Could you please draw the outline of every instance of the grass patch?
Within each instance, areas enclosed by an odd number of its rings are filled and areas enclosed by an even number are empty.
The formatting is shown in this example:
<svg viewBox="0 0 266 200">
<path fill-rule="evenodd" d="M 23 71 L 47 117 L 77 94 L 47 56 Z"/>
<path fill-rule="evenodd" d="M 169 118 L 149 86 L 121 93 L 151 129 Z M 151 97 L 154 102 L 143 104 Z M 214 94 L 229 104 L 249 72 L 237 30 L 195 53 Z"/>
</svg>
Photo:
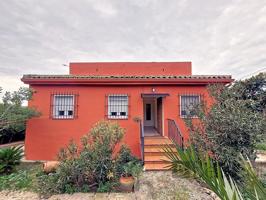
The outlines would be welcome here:
<svg viewBox="0 0 266 200">
<path fill-rule="evenodd" d="M 0 175 L 0 191 L 3 190 L 20 190 L 31 191 L 35 191 L 36 187 L 36 175 L 40 170 L 41 163 L 22 163 L 17 167 L 16 171 L 10 174 L 6 175 Z"/>
<path fill-rule="evenodd" d="M 256 144 L 256 149 L 259 150 L 266 151 L 266 143 L 260 143 Z"/>
</svg>

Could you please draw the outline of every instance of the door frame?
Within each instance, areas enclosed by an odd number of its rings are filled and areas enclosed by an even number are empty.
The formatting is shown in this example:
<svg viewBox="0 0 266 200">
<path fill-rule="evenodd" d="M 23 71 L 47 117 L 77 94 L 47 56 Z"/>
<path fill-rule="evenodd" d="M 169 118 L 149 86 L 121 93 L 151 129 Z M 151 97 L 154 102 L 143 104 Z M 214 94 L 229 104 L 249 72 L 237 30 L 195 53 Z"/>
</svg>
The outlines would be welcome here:
<svg viewBox="0 0 266 200">
<path fill-rule="evenodd" d="M 144 113 L 143 118 L 144 118 L 143 122 L 144 126 L 148 126 L 157 128 L 157 99 L 151 98 L 149 99 L 144 99 L 143 102 L 143 115 Z M 151 111 L 151 120 L 146 120 L 147 112 L 146 113 L 147 104 L 150 104 L 151 106 L 150 113 Z"/>
</svg>

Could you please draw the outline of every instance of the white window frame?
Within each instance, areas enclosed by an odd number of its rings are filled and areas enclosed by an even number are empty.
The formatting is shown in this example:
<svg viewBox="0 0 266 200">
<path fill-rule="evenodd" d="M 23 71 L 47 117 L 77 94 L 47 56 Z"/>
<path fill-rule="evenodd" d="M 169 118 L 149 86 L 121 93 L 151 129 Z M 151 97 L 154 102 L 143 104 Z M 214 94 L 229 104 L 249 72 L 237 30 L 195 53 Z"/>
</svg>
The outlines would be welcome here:
<svg viewBox="0 0 266 200">
<path fill-rule="evenodd" d="M 182 94 L 184 95 L 180 95 L 180 100 L 179 98 L 180 106 L 180 117 L 183 118 L 188 118 L 188 115 L 182 115 L 182 97 L 192 96 L 196 96 L 199 97 L 199 104 L 201 101 L 201 95 L 195 94 Z M 198 116 L 196 115 L 194 115 L 189 117 L 193 118 L 198 118 Z"/>
<path fill-rule="evenodd" d="M 53 102 L 52 115 L 53 119 L 74 119 L 75 113 L 75 95 L 61 94 L 63 95 L 58 94 L 57 95 L 53 95 Z M 67 106 L 65 107 L 70 106 L 72 106 L 72 115 L 61 115 L 63 116 L 57 115 L 56 111 L 57 112 L 60 110 L 56 108 L 57 104 L 56 106 L 56 97 L 72 97 L 73 99 L 73 105 L 57 105 L 59 106 L 63 106 L 61 107 Z M 64 111 L 66 111 L 65 109 Z"/>
<path fill-rule="evenodd" d="M 111 94 L 106 98 L 108 98 L 107 103 L 108 101 L 107 110 L 107 115 L 108 119 L 128 119 L 129 113 L 129 95 L 125 94 Z M 111 104 L 110 97 L 122 97 L 120 96 L 127 97 L 126 114 L 127 115 L 120 115 L 120 112 L 123 112 L 121 111 L 117 112 L 119 113 L 119 115 L 113 115 L 112 117 L 111 112 L 112 111 L 111 108 L 112 105 Z M 126 106 L 124 105 L 123 105 L 121 106 Z"/>
</svg>

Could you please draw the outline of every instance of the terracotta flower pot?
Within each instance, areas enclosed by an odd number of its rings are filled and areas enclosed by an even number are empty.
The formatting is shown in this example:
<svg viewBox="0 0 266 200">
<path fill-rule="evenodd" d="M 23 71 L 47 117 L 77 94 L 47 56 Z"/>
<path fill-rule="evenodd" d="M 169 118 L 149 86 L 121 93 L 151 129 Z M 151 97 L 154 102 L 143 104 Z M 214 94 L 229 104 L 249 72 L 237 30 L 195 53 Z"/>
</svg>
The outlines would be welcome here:
<svg viewBox="0 0 266 200">
<path fill-rule="evenodd" d="M 44 163 L 43 164 L 43 171 L 46 173 L 50 173 L 56 171 L 57 167 L 58 169 L 59 163 L 58 161 L 48 161 Z"/>
<path fill-rule="evenodd" d="M 130 176 L 131 177 L 120 177 L 120 181 L 119 179 L 120 184 L 120 188 L 122 191 L 131 192 L 133 191 L 133 188 L 135 181 L 134 177 Z"/>
</svg>

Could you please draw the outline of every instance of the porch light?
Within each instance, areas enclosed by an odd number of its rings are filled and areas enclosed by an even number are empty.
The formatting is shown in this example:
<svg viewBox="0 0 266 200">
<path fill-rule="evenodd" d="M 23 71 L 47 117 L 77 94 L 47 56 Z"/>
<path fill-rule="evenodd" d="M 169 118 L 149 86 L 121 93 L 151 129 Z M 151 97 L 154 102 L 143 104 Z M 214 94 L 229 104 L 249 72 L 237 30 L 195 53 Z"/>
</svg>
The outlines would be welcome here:
<svg viewBox="0 0 266 200">
<path fill-rule="evenodd" d="M 152 92 L 155 92 L 156 91 L 155 88 L 152 88 Z"/>
</svg>

